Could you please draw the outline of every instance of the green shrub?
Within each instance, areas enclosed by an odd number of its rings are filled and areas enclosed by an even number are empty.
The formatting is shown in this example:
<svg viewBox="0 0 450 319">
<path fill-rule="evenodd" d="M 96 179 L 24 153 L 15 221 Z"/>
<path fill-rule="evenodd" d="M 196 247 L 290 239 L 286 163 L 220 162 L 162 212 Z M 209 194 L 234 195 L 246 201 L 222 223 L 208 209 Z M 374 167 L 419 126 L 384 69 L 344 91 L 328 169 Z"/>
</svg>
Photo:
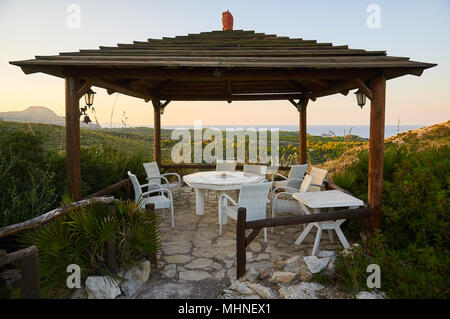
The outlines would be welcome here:
<svg viewBox="0 0 450 319">
<path fill-rule="evenodd" d="M 450 185 L 450 148 L 446 146 L 426 149 L 419 152 L 407 151 L 402 147 L 390 145 L 386 147 L 384 166 L 383 209 L 383 220 L 381 232 L 369 242 L 359 256 L 339 257 L 336 269 L 341 277 L 336 279 L 345 287 L 359 287 L 367 276 L 365 269 L 369 263 L 380 264 L 382 275 L 382 288 L 391 298 L 450 298 L 450 282 L 447 276 L 450 264 L 450 240 L 449 223 L 450 199 L 449 195 Z M 367 189 L 367 180 L 362 181 L 366 171 L 364 167 L 368 162 L 366 154 L 361 152 L 357 161 L 344 172 L 333 175 L 333 181 L 351 186 L 347 188 L 356 194 L 363 188 Z M 356 223 L 346 222 L 343 228 L 345 233 L 355 233 Z M 356 181 L 354 185 L 350 185 L 352 180 Z"/>
<path fill-rule="evenodd" d="M 109 274 L 106 264 L 106 241 L 111 240 L 115 242 L 115 250 L 119 268 L 126 269 L 152 254 L 157 252 L 160 238 L 159 231 L 159 221 L 155 213 L 151 213 L 138 208 L 132 201 L 121 202 L 115 205 L 116 208 L 113 215 L 106 205 L 95 204 L 85 208 L 77 208 L 41 227 L 22 233 L 19 237 L 19 241 L 23 246 L 36 245 L 39 250 L 41 277 L 41 287 L 44 295 L 49 295 L 56 289 L 65 289 L 67 274 L 66 269 L 69 264 L 76 264 L 80 266 L 82 281 L 91 275 L 102 275 Z"/>
<path fill-rule="evenodd" d="M 0 227 L 24 221 L 41 214 L 56 205 L 57 201 L 56 189 L 54 185 L 54 174 L 50 171 L 46 162 L 46 154 L 42 147 L 42 135 L 31 132 L 17 131 L 10 132 L 3 129 L 0 132 Z"/>
</svg>

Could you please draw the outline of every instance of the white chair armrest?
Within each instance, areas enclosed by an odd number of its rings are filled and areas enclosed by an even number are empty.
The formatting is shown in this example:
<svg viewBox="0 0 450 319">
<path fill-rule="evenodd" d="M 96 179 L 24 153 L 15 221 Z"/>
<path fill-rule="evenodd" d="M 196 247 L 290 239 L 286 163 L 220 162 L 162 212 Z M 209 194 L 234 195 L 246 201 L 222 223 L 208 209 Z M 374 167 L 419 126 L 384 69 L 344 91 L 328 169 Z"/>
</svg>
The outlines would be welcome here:
<svg viewBox="0 0 450 319">
<path fill-rule="evenodd" d="M 219 197 L 219 204 L 223 198 L 225 198 L 231 202 L 236 206 L 238 205 L 238 203 L 228 195 L 226 194 L 221 194 Z"/>
<path fill-rule="evenodd" d="M 176 176 L 178 181 L 177 184 L 181 184 L 181 178 L 179 174 L 175 173 L 163 173 L 165 174 L 161 174 L 161 176 Z"/>
<path fill-rule="evenodd" d="M 170 200 L 172 200 L 172 194 L 170 190 L 162 188 L 154 190 L 153 190 L 142 193 L 141 197 L 148 197 L 149 194 L 156 193 L 167 193 Z"/>
<path fill-rule="evenodd" d="M 277 193 L 274 197 L 273 195 L 272 203 L 273 202 L 276 200 L 277 200 L 278 197 L 282 195 L 287 195 L 292 196 L 293 194 L 289 192 L 279 192 L 281 193 Z"/>
<path fill-rule="evenodd" d="M 278 176 L 284 178 L 282 179 L 287 179 L 289 178 L 279 173 L 275 172 L 272 174 L 272 181 L 274 177 L 274 176 Z"/>
<path fill-rule="evenodd" d="M 165 181 L 166 184 L 170 184 L 169 183 L 166 177 L 165 177 L 161 175 L 156 175 L 158 176 L 147 177 L 146 179 L 148 180 L 155 179 L 159 178 L 161 181 L 161 179 Z"/>
</svg>

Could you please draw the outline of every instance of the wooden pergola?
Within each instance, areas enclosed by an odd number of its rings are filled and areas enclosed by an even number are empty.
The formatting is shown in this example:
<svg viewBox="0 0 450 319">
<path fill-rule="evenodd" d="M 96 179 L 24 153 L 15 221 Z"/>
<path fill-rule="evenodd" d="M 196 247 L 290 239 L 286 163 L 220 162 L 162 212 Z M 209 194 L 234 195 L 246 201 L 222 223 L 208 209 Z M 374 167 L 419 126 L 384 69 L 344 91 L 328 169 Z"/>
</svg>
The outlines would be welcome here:
<svg viewBox="0 0 450 319">
<path fill-rule="evenodd" d="M 152 102 L 154 114 L 154 159 L 161 164 L 161 148 L 160 144 L 161 114 L 170 101 L 228 101 L 283 100 L 290 101 L 299 111 L 300 164 L 306 162 L 307 101 L 338 93 L 346 95 L 353 89 L 359 89 L 371 100 L 370 123 L 370 147 L 368 193 L 368 204 L 374 212 L 373 225 L 379 227 L 381 220 L 382 183 L 384 145 L 385 103 L 386 80 L 409 74 L 420 76 L 424 70 L 437 64 L 410 61 L 407 57 L 387 56 L 385 51 L 368 51 L 360 49 L 350 49 L 345 45 L 335 46 L 330 43 L 319 43 L 315 41 L 240 30 L 204 32 L 171 38 L 151 39 L 109 47 L 102 46 L 98 49 L 62 53 L 52 56 L 38 56 L 34 59 L 9 63 L 20 66 L 25 74 L 41 72 L 65 79 L 67 178 L 69 194 L 76 200 L 81 198 L 80 141 L 80 123 L 79 100 L 91 86 L 105 88 L 109 94 L 117 92 Z"/>
</svg>

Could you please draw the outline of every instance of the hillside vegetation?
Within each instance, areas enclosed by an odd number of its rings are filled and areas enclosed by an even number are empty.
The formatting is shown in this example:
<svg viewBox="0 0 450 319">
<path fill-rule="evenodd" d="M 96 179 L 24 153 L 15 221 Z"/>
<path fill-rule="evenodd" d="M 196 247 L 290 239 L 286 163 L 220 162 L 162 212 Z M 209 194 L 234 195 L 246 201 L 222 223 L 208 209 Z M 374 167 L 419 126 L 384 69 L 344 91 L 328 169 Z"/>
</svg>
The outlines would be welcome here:
<svg viewBox="0 0 450 319">
<path fill-rule="evenodd" d="M 385 146 L 394 145 L 403 146 L 410 150 L 418 151 L 422 151 L 431 147 L 448 146 L 450 145 L 450 119 L 449 121 L 422 128 L 401 133 L 392 137 L 385 139 Z M 368 150 L 369 144 L 364 145 L 352 148 L 342 153 L 342 155 L 335 159 L 324 162 L 321 166 L 333 172 L 343 171 L 347 166 L 351 165 L 357 158 L 357 154 L 363 150 Z"/>
</svg>

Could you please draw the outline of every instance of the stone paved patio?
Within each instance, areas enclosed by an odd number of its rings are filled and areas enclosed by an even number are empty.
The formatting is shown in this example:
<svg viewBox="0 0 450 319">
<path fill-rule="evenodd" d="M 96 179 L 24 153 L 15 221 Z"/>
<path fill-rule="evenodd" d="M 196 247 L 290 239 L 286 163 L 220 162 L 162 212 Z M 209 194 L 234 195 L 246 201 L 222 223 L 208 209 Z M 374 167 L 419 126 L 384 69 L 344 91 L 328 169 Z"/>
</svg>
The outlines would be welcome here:
<svg viewBox="0 0 450 319">
<path fill-rule="evenodd" d="M 217 200 L 211 191 L 205 204 L 205 213 L 202 217 L 195 214 L 195 195 L 191 188 L 183 187 L 181 199 L 176 200 L 174 209 L 175 221 L 175 229 L 170 229 L 170 214 L 166 212 L 162 222 L 161 232 L 162 234 L 161 251 L 158 255 L 158 269 L 152 271 L 155 277 L 147 283 L 137 298 L 216 298 L 222 288 L 228 287 L 236 278 L 236 221 L 230 218 L 228 224 L 223 227 L 223 235 L 219 237 L 219 230 L 217 208 Z M 264 244 L 264 236 L 262 231 L 253 241 L 247 249 L 247 270 L 251 267 L 258 271 L 271 268 L 275 260 L 285 260 L 295 256 L 307 256 L 311 253 L 316 231 L 312 230 L 299 247 L 293 243 L 303 229 L 302 225 L 276 227 L 273 235 L 268 229 L 268 242 Z M 326 233 L 322 236 L 320 250 L 329 250 L 342 249 L 339 243 L 331 243 Z"/>
</svg>

